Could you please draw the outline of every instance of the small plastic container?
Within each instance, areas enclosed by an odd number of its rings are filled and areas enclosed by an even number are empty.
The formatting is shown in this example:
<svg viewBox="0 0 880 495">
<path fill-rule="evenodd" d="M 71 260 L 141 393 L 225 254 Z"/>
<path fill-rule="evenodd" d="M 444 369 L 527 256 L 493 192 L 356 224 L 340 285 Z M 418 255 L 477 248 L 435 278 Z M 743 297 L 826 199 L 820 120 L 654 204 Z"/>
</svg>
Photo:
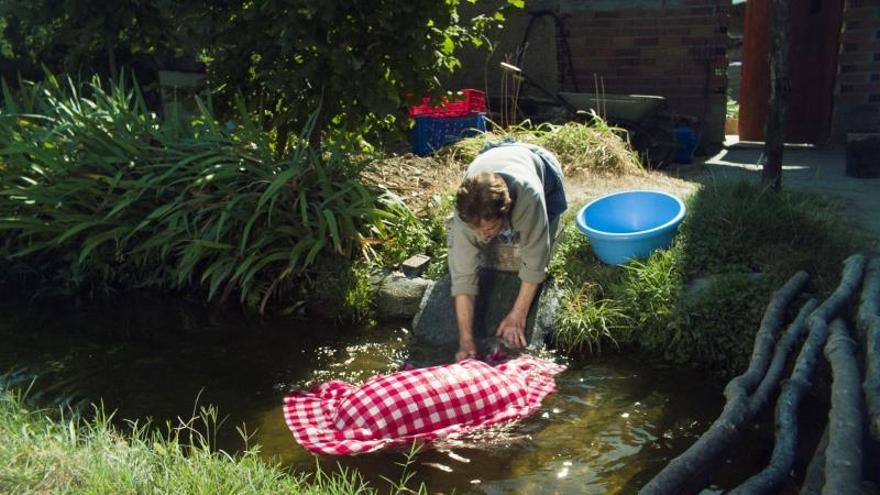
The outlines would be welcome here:
<svg viewBox="0 0 880 495">
<path fill-rule="evenodd" d="M 486 131 L 486 121 L 484 115 L 478 114 L 462 117 L 440 117 L 420 116 L 415 118 L 416 123 L 412 131 L 411 139 L 413 153 L 421 156 L 425 156 L 442 147 L 453 143 L 463 138 L 477 135 Z"/>
<path fill-rule="evenodd" d="M 699 136 L 693 128 L 688 126 L 680 126 L 673 129 L 677 147 L 674 159 L 676 163 L 688 164 L 693 162 L 694 154 L 699 141 Z"/>
<path fill-rule="evenodd" d="M 426 97 L 422 99 L 422 104 L 410 107 L 408 111 L 409 117 L 413 118 L 421 116 L 436 117 L 463 117 L 486 112 L 486 102 L 485 93 L 481 91 L 473 89 L 461 89 L 462 99 L 442 97 L 440 105 L 432 106 L 430 97 Z"/>
</svg>

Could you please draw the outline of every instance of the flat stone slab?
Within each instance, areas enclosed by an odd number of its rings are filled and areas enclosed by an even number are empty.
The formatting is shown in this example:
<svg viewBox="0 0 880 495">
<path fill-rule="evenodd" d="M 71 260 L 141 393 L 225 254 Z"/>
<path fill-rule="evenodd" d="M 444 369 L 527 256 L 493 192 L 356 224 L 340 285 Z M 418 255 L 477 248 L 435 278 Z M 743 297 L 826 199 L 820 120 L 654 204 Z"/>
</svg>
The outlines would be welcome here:
<svg viewBox="0 0 880 495">
<path fill-rule="evenodd" d="M 418 311 L 425 292 L 430 285 L 430 281 L 420 277 L 411 278 L 400 272 L 393 272 L 382 279 L 376 297 L 376 308 L 378 317 L 384 319 L 400 319 L 404 320 L 411 319 Z"/>
<path fill-rule="evenodd" d="M 509 312 L 519 292 L 520 281 L 516 272 L 482 269 L 479 274 L 480 291 L 475 303 L 474 336 L 478 346 L 478 352 L 484 353 L 499 324 Z M 458 329 L 451 292 L 451 279 L 448 274 L 435 282 L 426 291 L 419 311 L 413 321 L 413 334 L 418 338 L 433 344 L 449 347 L 456 347 L 458 339 Z M 530 310 L 526 325 L 526 336 L 530 346 L 542 346 L 546 338 L 552 331 L 556 317 L 557 304 L 557 292 L 551 278 L 542 284 Z"/>
</svg>

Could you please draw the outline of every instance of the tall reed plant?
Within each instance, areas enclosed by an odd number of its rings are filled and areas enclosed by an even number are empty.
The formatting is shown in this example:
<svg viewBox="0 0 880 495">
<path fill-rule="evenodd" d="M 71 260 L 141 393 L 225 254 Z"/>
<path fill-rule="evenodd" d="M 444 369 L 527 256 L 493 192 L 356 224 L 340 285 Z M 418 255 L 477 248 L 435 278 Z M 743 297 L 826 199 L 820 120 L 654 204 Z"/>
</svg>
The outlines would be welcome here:
<svg viewBox="0 0 880 495">
<path fill-rule="evenodd" d="M 0 250 L 14 276 L 52 293 L 87 292 L 91 294 L 138 288 L 177 290 L 203 289 L 208 300 L 225 300 L 232 295 L 261 310 L 285 287 L 303 280 L 319 258 L 336 257 L 349 261 L 374 255 L 378 245 L 395 235 L 396 226 L 411 222 L 412 214 L 398 199 L 374 187 L 366 187 L 359 179 L 361 164 L 335 149 L 316 149 L 308 145 L 318 114 L 317 110 L 289 149 L 279 155 L 273 147 L 273 141 L 240 98 L 236 122 L 218 123 L 207 100 L 197 99 L 199 114 L 194 118 L 162 118 L 148 109 L 137 85 L 127 85 L 123 78 L 108 85 L 96 79 L 84 84 L 50 78 L 42 85 L 13 92 L 4 84 L 4 105 L 0 120 Z"/>
</svg>

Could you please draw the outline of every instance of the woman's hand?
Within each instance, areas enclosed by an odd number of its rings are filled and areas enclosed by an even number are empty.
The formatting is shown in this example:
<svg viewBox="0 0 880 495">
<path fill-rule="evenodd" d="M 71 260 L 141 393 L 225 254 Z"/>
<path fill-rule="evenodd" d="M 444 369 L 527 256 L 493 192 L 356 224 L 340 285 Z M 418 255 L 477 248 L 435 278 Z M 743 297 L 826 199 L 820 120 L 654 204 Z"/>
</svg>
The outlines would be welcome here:
<svg viewBox="0 0 880 495">
<path fill-rule="evenodd" d="M 523 314 L 518 311 L 511 311 L 500 324 L 496 332 L 496 337 L 502 338 L 511 348 L 522 348 L 526 346 L 525 329 L 527 314 Z"/>
<path fill-rule="evenodd" d="M 476 347 L 474 341 L 467 341 L 463 342 L 460 342 L 458 351 L 455 356 L 455 361 L 459 362 L 463 360 L 476 357 Z"/>
</svg>

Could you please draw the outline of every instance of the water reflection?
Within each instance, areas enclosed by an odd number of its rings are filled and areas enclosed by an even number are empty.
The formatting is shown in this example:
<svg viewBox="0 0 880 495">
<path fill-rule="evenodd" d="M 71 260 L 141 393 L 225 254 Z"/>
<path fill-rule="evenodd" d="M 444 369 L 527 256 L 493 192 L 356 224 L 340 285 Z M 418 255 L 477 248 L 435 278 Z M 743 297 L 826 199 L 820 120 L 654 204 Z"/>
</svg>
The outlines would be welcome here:
<svg viewBox="0 0 880 495">
<path fill-rule="evenodd" d="M 201 392 L 201 402 L 215 404 L 228 419 L 218 442 L 222 448 L 233 451 L 243 447 L 235 426 L 244 423 L 267 459 L 277 460 L 296 471 L 314 469 L 315 457 L 294 443 L 284 421 L 280 402 L 285 392 L 337 378 L 359 384 L 375 374 L 397 370 L 406 363 L 429 365 L 448 361 L 455 349 L 421 346 L 400 326 L 358 330 L 337 330 L 311 322 L 269 321 L 260 323 L 234 314 L 225 315 L 186 305 L 140 303 L 123 307 L 32 313 L 17 307 L 4 308 L 0 321 L 0 337 L 7 343 L 0 352 L 0 370 L 18 369 L 21 376 L 42 375 L 37 388 L 46 390 L 60 382 L 68 388 L 64 394 L 101 401 L 123 418 L 155 418 L 159 423 L 192 412 L 194 398 Z M 671 369 L 652 369 L 621 354 L 568 362 L 569 370 L 557 376 L 558 392 L 546 399 L 540 412 L 520 423 L 450 438 L 419 454 L 414 466 L 417 482 L 425 482 L 433 492 L 480 493 L 598 493 L 631 492 L 695 439 L 721 409 L 720 390 L 698 374 Z M 378 487 L 388 486 L 381 478 L 399 479 L 404 453 L 399 450 L 348 457 L 318 459 L 321 464 L 333 471 L 337 464 L 358 469 Z"/>
</svg>

